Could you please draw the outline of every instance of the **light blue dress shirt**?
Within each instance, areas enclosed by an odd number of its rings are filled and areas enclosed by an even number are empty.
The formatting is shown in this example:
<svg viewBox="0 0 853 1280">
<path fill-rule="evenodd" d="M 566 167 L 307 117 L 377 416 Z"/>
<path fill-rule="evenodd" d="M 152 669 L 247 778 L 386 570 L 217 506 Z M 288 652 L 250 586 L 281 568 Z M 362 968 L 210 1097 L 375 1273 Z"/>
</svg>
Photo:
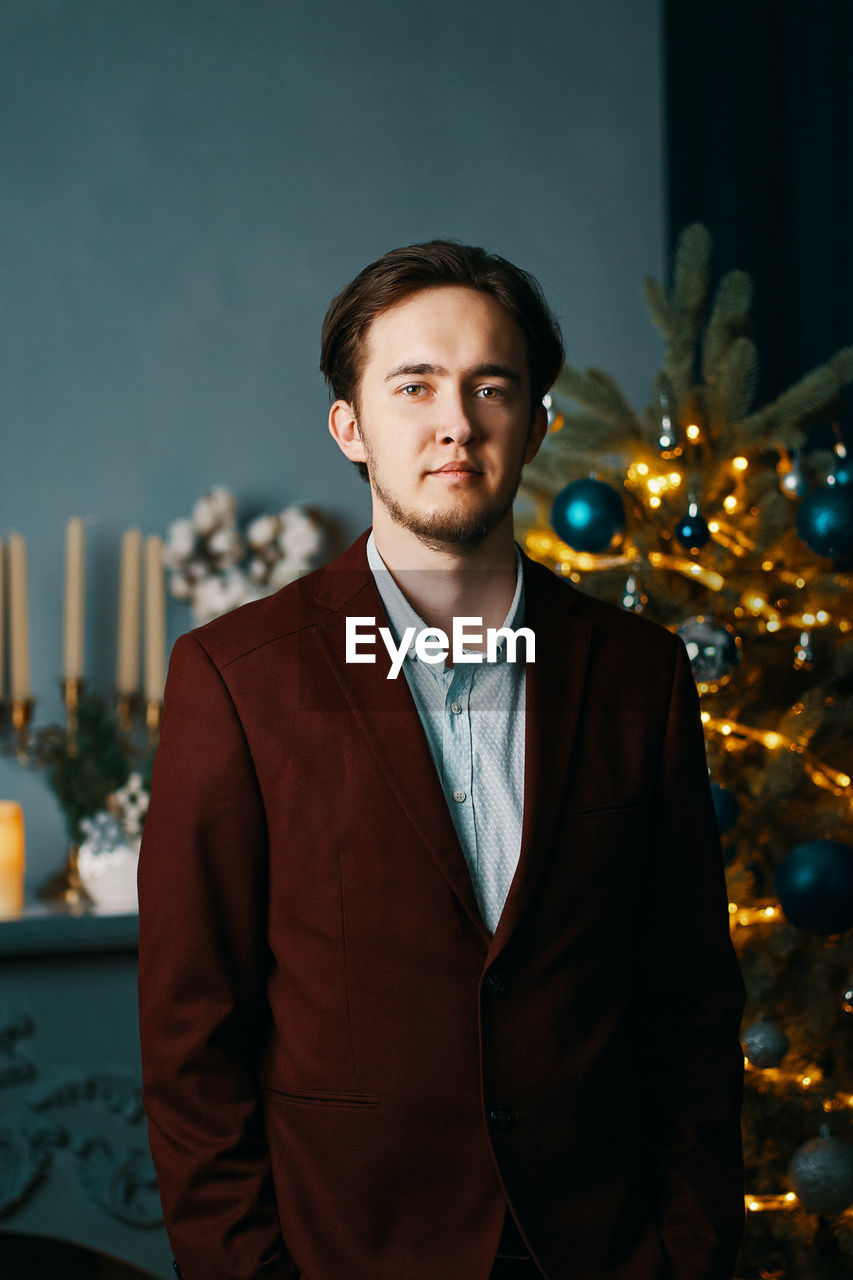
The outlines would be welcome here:
<svg viewBox="0 0 853 1280">
<path fill-rule="evenodd" d="M 526 642 L 519 640 L 516 662 L 507 662 L 505 637 L 500 637 L 495 663 L 457 664 L 448 669 L 444 660 L 434 665 L 418 660 L 412 644 L 402 666 L 424 729 L 447 803 L 466 859 L 483 920 L 494 933 L 519 859 L 522 830 L 525 756 Z M 379 554 L 371 531 L 366 546 L 367 558 L 388 617 L 388 625 L 398 646 L 407 626 L 422 631 L 427 625 L 413 609 Z M 503 626 L 514 630 L 523 625 L 524 607 L 523 573 L 520 553 L 516 545 L 516 589 Z"/>
</svg>

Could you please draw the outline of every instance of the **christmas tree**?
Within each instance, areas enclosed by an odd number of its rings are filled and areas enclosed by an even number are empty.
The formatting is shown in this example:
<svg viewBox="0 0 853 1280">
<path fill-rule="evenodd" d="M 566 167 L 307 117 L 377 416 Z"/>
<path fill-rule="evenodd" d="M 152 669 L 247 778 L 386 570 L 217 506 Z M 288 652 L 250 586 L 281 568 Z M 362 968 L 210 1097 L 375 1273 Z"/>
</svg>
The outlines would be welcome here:
<svg viewBox="0 0 853 1280">
<path fill-rule="evenodd" d="M 651 404 L 636 413 L 613 378 L 600 369 L 563 367 L 549 402 L 550 431 L 540 453 L 523 475 L 518 533 L 529 554 L 594 594 L 677 630 L 687 646 L 701 698 L 708 760 L 724 857 L 733 937 L 748 993 L 741 1034 L 745 1058 L 744 1125 L 747 1227 L 737 1273 L 742 1280 L 836 1280 L 853 1272 L 853 707 L 853 472 L 836 423 L 834 447 L 805 450 L 808 426 L 836 412 L 840 390 L 853 379 L 853 347 L 846 347 L 762 408 L 753 408 L 759 357 L 750 332 L 751 278 L 741 270 L 726 274 L 709 302 L 710 234 L 694 223 L 678 238 L 671 291 L 650 278 L 644 283 L 648 309 L 666 344 L 661 369 L 653 379 Z"/>
</svg>

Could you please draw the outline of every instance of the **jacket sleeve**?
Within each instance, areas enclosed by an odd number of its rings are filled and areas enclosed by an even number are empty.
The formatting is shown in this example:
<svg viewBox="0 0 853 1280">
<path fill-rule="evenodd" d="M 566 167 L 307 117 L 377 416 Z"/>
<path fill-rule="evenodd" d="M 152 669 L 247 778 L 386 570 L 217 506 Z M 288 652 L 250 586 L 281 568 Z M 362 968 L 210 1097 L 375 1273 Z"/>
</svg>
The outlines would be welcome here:
<svg viewBox="0 0 853 1280">
<path fill-rule="evenodd" d="M 193 632 L 180 636 L 171 653 L 160 734 L 139 861 L 139 1008 L 144 1106 L 167 1232 L 182 1280 L 295 1280 L 299 1275 L 280 1234 L 257 1071 L 270 1018 L 265 992 L 267 956 L 266 914 L 268 845 L 264 809 L 246 738 L 225 681 Z"/>
<path fill-rule="evenodd" d="M 650 861 L 652 869 L 642 1009 L 641 1050 L 651 1143 L 657 1169 L 659 1228 L 674 1280 L 732 1280 L 745 1226 L 744 1179 L 741 1119 L 744 1061 L 738 1033 L 745 1003 L 745 987 L 730 934 L 726 879 L 707 766 L 699 699 L 685 645 L 677 636 L 674 671 L 664 739 Z"/>
</svg>

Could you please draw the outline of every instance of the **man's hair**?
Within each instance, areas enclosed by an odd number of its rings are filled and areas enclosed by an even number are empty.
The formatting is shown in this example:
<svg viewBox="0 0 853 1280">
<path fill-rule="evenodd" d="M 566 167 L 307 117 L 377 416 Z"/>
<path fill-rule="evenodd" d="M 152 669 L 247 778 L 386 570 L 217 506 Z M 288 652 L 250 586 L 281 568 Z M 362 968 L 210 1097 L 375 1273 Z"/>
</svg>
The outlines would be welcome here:
<svg viewBox="0 0 853 1280">
<path fill-rule="evenodd" d="M 332 398 L 346 400 L 359 415 L 359 387 L 365 361 L 368 330 L 375 317 L 422 289 L 448 285 L 465 286 L 489 294 L 514 317 L 525 337 L 531 388 L 531 421 L 540 402 L 555 381 L 565 357 L 560 326 L 546 303 L 540 284 L 532 275 L 499 256 L 479 248 L 444 239 L 393 249 L 365 268 L 334 298 L 326 314 L 322 331 L 320 368 L 331 390 Z M 369 479 L 366 465 L 362 462 L 355 463 L 364 480 Z"/>
</svg>

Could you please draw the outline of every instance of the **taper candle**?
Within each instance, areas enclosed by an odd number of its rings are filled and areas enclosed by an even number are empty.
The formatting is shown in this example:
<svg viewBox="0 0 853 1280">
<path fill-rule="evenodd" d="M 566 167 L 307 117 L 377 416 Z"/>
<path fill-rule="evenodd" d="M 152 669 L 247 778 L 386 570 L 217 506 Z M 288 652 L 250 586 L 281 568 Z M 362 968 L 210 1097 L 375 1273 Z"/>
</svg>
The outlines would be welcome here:
<svg viewBox="0 0 853 1280">
<path fill-rule="evenodd" d="M 146 701 L 162 700 L 165 682 L 165 586 L 162 556 L 163 540 L 159 535 L 148 535 L 145 540 L 145 679 L 144 692 Z"/>
<path fill-rule="evenodd" d="M 17 916 L 24 908 L 24 879 L 25 861 L 23 809 L 16 801 L 0 801 L 0 917 Z"/>
<path fill-rule="evenodd" d="M 78 517 L 73 517 L 67 522 L 65 552 L 64 646 L 63 657 L 63 670 L 65 678 L 81 678 L 83 674 L 84 626 L 84 529 L 82 520 Z"/>
<path fill-rule="evenodd" d="M 119 600 L 116 689 L 119 694 L 134 694 L 139 688 L 140 651 L 140 582 L 141 560 L 141 532 L 137 527 L 124 531 L 121 548 L 119 583 Z"/>
<path fill-rule="evenodd" d="M 10 639 L 11 699 L 24 699 L 30 697 L 30 681 L 26 544 L 22 535 L 13 532 L 9 537 Z"/>
</svg>

